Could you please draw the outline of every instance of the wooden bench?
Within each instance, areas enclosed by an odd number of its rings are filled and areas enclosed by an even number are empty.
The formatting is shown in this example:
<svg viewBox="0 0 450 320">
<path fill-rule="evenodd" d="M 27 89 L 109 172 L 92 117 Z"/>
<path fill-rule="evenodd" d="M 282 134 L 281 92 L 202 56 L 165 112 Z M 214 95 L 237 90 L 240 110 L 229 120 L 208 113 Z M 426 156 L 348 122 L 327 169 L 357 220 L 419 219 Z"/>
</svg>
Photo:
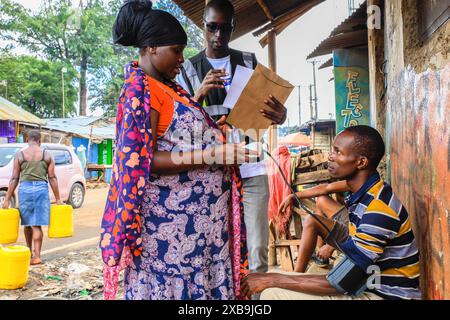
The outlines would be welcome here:
<svg viewBox="0 0 450 320">
<path fill-rule="evenodd" d="M 91 176 L 91 172 L 95 171 L 99 173 L 99 175 L 97 179 L 96 178 L 96 182 L 105 182 L 104 176 L 105 176 L 106 169 L 111 169 L 112 167 L 112 165 L 99 164 L 88 164 L 86 168 L 87 171 L 90 172 L 90 176 Z"/>
</svg>

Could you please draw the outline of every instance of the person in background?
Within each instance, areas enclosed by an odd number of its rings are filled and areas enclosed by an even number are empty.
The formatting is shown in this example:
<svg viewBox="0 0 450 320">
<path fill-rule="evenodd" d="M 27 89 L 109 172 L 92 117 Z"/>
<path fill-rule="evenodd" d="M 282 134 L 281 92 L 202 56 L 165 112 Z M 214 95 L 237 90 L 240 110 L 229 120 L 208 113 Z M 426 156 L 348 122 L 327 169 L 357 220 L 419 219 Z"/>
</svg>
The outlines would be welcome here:
<svg viewBox="0 0 450 320">
<path fill-rule="evenodd" d="M 85 170 L 87 162 L 86 153 L 86 148 L 82 143 L 81 145 L 77 147 L 76 152 L 77 155 L 81 163 L 81 164 L 83 171 Z"/>
<path fill-rule="evenodd" d="M 57 179 L 55 172 L 55 163 L 50 153 L 41 148 L 41 136 L 39 130 L 32 130 L 28 132 L 28 147 L 17 153 L 14 158 L 14 166 L 3 208 L 9 208 L 10 204 L 10 200 L 20 180 L 20 184 L 18 194 L 18 199 L 21 221 L 21 225 L 24 226 L 24 231 L 26 242 L 32 254 L 30 265 L 42 264 L 41 251 L 43 240 L 42 226 L 48 226 L 50 218 L 50 201 L 48 184 L 50 184 L 56 199 L 56 204 L 62 204 L 60 197 Z"/>
</svg>

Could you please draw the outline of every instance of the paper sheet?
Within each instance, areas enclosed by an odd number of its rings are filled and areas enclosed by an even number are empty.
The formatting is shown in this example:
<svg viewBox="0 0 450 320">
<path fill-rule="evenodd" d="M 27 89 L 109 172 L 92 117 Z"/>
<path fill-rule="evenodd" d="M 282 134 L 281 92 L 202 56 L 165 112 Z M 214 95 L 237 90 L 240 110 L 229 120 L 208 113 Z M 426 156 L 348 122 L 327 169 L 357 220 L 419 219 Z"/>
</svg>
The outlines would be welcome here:
<svg viewBox="0 0 450 320">
<path fill-rule="evenodd" d="M 223 106 L 227 108 L 232 109 L 238 100 L 245 87 L 249 81 L 254 71 L 255 70 L 244 67 L 240 65 L 237 65 L 231 85 L 231 86 L 224 101 Z"/>
</svg>

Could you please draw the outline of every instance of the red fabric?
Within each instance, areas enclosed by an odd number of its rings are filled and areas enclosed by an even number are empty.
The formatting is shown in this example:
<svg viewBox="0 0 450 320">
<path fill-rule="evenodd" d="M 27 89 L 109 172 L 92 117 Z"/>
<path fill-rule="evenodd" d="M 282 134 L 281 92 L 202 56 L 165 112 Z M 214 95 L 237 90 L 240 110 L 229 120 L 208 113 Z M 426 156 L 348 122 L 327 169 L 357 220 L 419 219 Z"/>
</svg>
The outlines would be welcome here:
<svg viewBox="0 0 450 320">
<path fill-rule="evenodd" d="M 267 161 L 267 166 L 269 186 L 270 195 L 268 207 L 268 212 L 269 220 L 273 221 L 281 234 L 284 234 L 288 226 L 290 215 L 290 210 L 281 216 L 278 215 L 279 206 L 285 198 L 291 194 L 290 186 L 286 185 L 278 167 L 270 157 Z M 288 182 L 290 182 L 291 172 L 291 159 L 289 151 L 286 146 L 280 146 L 271 154 L 280 166 Z"/>
</svg>

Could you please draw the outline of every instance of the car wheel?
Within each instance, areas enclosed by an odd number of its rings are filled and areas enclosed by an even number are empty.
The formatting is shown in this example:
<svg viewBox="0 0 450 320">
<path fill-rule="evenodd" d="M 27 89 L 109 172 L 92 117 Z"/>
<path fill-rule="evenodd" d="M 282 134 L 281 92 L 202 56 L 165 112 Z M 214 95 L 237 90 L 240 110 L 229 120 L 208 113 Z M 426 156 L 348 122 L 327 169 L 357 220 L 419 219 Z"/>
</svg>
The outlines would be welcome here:
<svg viewBox="0 0 450 320">
<path fill-rule="evenodd" d="M 7 191 L 0 191 L 0 208 L 2 208 L 6 197 Z M 10 208 L 15 208 L 15 199 L 13 195 L 10 200 Z"/>
<path fill-rule="evenodd" d="M 70 191 L 68 202 L 72 207 L 76 209 L 81 207 L 84 201 L 84 197 L 85 193 L 84 187 L 79 183 L 75 183 L 72 187 Z"/>
</svg>

